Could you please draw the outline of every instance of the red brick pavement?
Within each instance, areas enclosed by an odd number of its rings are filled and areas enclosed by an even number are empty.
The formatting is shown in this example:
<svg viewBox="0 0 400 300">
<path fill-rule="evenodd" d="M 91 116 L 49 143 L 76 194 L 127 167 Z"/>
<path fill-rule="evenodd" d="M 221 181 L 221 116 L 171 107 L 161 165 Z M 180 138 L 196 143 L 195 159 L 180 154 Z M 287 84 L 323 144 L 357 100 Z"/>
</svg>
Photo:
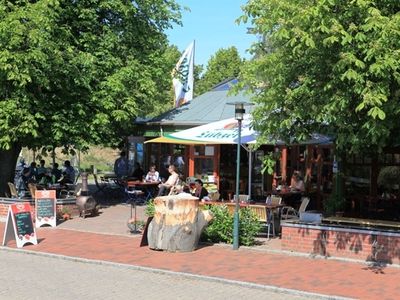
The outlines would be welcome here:
<svg viewBox="0 0 400 300">
<path fill-rule="evenodd" d="M 235 251 L 229 246 L 205 246 L 193 252 L 185 253 L 172 253 L 151 250 L 147 247 L 140 247 L 140 237 L 98 234 L 57 228 L 38 228 L 39 245 L 27 245 L 22 249 L 82 258 L 100 260 L 126 264 L 222 278 L 316 293 L 364 299 L 396 299 L 400 294 L 400 268 L 392 267 L 373 267 L 365 264 L 351 262 L 310 258 L 252 250 L 247 248 Z M 0 236 L 2 241 L 5 224 L 0 222 Z M 15 241 L 10 241 L 7 246 L 15 248 Z"/>
</svg>

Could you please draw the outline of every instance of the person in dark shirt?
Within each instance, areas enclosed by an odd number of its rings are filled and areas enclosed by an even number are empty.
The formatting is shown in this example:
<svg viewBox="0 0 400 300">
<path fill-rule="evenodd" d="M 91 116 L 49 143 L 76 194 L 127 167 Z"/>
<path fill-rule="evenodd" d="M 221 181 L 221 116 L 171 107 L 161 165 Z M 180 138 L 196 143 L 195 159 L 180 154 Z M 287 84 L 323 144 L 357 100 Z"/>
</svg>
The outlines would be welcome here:
<svg viewBox="0 0 400 300">
<path fill-rule="evenodd" d="M 192 195 L 199 198 L 201 200 L 205 197 L 209 196 L 208 195 L 208 192 L 206 188 L 203 187 L 203 183 L 200 179 L 196 179 L 195 182 L 195 190 L 193 194 Z"/>
<path fill-rule="evenodd" d="M 55 182 L 59 181 L 62 176 L 62 173 L 60 169 L 59 170 L 59 165 L 58 163 L 54 163 L 53 165 L 53 169 L 51 171 L 52 176 L 56 177 L 55 178 Z"/>
</svg>

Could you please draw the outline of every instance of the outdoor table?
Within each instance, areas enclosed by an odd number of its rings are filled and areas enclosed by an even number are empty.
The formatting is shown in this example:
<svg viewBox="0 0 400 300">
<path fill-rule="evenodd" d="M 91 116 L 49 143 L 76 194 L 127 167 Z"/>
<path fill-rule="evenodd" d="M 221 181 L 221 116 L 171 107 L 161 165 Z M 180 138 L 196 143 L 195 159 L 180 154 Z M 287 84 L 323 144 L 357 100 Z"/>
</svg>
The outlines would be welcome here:
<svg viewBox="0 0 400 300">
<path fill-rule="evenodd" d="M 297 209 L 300 204 L 301 197 L 303 194 L 303 192 L 297 191 L 292 191 L 288 189 L 286 190 L 277 191 L 279 190 L 273 190 L 272 192 L 268 192 L 274 195 L 282 197 L 282 200 L 286 205 L 294 207 Z"/>
<path fill-rule="evenodd" d="M 155 181 L 156 182 L 144 181 L 127 181 L 127 187 L 130 187 L 137 188 L 144 191 L 146 194 L 146 201 L 154 197 L 154 192 L 156 188 L 160 183 L 161 182 Z"/>
</svg>

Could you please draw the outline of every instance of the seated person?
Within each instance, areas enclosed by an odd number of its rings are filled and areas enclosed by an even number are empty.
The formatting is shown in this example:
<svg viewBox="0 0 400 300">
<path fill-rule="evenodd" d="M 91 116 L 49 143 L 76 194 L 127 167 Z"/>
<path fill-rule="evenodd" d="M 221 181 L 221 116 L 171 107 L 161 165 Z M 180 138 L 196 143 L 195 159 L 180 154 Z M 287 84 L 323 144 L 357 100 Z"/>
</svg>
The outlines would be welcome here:
<svg viewBox="0 0 400 300">
<path fill-rule="evenodd" d="M 58 167 L 59 167 L 58 163 L 54 163 L 53 168 L 51 171 L 52 177 L 54 176 L 54 178 L 53 183 L 54 183 L 60 180 L 62 176 L 62 172 L 61 171 Z"/>
<path fill-rule="evenodd" d="M 193 194 L 192 192 L 192 195 L 199 198 L 199 200 L 209 200 L 208 196 L 208 192 L 206 188 L 203 187 L 203 183 L 200 179 L 196 179 L 195 182 L 195 189 Z M 206 198 L 208 199 L 203 199 Z"/>
<path fill-rule="evenodd" d="M 30 180 L 32 180 L 34 182 L 38 181 L 37 180 L 38 175 L 37 171 L 36 162 L 31 162 L 29 169 L 30 167 Z"/>
<path fill-rule="evenodd" d="M 161 183 L 158 187 L 159 187 L 159 191 L 157 196 L 162 196 L 167 195 L 171 188 L 177 184 L 179 180 L 179 175 L 176 171 L 176 169 L 174 165 L 170 165 L 168 168 L 170 175 L 165 183 Z"/>
<path fill-rule="evenodd" d="M 45 160 L 41 159 L 43 160 L 40 160 L 40 164 L 38 168 L 37 169 L 37 180 L 40 181 L 41 179 L 45 174 L 47 172 L 47 168 L 45 166 Z"/>
<path fill-rule="evenodd" d="M 301 180 L 300 174 L 296 172 L 292 174 L 291 183 L 290 187 L 291 191 L 305 192 L 305 185 L 303 180 Z"/>
<path fill-rule="evenodd" d="M 50 167 L 49 170 L 48 168 L 44 174 L 43 173 L 39 182 L 40 185 L 46 186 L 53 183 L 51 171 Z"/>
<path fill-rule="evenodd" d="M 144 171 L 141 167 L 141 165 L 137 162 L 136 161 L 135 166 L 134 172 L 133 172 L 131 177 L 135 180 L 139 180 L 141 181 L 144 177 L 145 173 Z"/>
<path fill-rule="evenodd" d="M 25 167 L 22 171 L 22 173 L 17 182 L 17 191 L 18 193 L 29 190 L 28 189 L 28 184 L 32 182 L 31 170 L 29 167 Z"/>
<path fill-rule="evenodd" d="M 146 181 L 151 182 L 159 182 L 159 173 L 156 169 L 155 165 L 150 166 L 150 169 L 145 178 Z"/>
<path fill-rule="evenodd" d="M 71 164 L 69 160 L 66 160 L 64 163 L 64 170 L 62 174 L 63 176 L 61 180 L 58 182 L 62 185 L 69 184 L 74 184 L 75 180 L 75 171 Z"/>
</svg>

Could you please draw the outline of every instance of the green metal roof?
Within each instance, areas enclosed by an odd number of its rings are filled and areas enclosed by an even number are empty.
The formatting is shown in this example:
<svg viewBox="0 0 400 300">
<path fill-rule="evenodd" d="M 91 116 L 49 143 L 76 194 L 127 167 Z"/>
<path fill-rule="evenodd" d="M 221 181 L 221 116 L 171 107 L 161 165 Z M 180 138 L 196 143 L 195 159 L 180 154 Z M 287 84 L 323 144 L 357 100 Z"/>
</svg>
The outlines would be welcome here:
<svg viewBox="0 0 400 300">
<path fill-rule="evenodd" d="M 216 87 L 212 90 L 192 99 L 192 100 L 178 108 L 175 108 L 159 116 L 152 118 L 145 123 L 148 125 L 161 125 L 185 127 L 190 126 L 196 126 L 234 117 L 234 105 L 230 105 L 227 103 L 238 102 L 250 103 L 250 95 L 245 94 L 245 92 L 241 92 L 236 95 L 228 95 L 229 88 L 221 90 L 220 87 L 222 84 L 227 85 L 227 81 Z M 251 105 L 246 107 L 246 112 L 249 112 L 253 109 Z"/>
<path fill-rule="evenodd" d="M 171 133 L 192 127 L 234 117 L 234 105 L 227 104 L 236 102 L 251 103 L 250 99 L 251 95 L 243 91 L 235 95 L 228 95 L 230 89 L 237 83 L 237 79 L 229 79 L 215 86 L 212 90 L 192 99 L 192 100 L 178 108 L 174 108 L 156 117 L 148 119 L 137 119 L 135 123 L 137 126 L 134 135 L 138 135 L 148 137 L 156 137 Z M 251 112 L 254 106 L 246 106 L 246 113 Z"/>
</svg>

